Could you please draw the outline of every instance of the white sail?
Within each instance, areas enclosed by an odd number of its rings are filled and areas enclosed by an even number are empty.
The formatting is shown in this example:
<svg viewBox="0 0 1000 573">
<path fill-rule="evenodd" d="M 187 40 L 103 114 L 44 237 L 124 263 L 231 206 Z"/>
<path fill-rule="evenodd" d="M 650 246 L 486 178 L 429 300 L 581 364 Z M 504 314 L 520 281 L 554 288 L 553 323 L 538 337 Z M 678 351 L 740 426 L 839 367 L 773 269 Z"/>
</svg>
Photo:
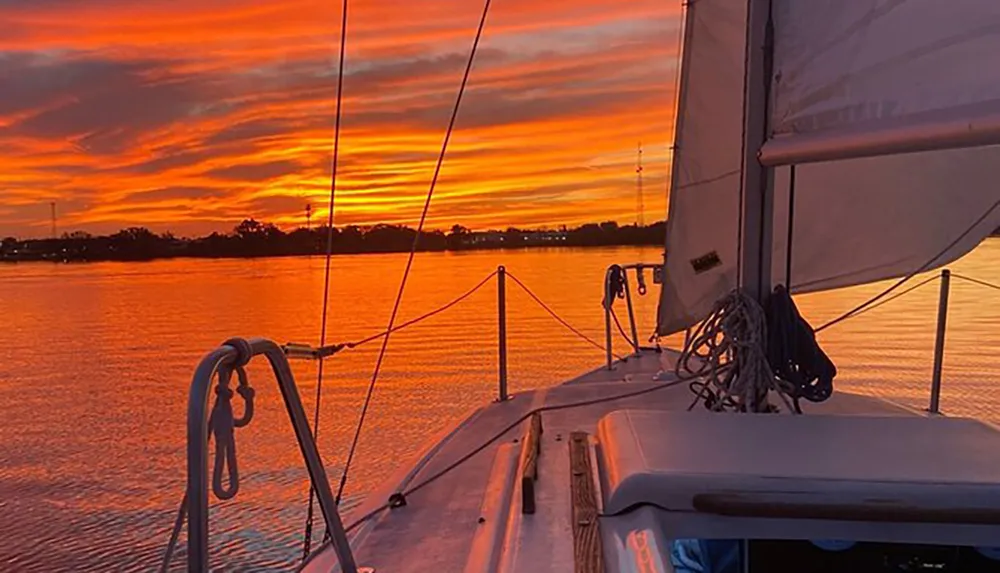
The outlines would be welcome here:
<svg viewBox="0 0 1000 573">
<path fill-rule="evenodd" d="M 661 331 L 676 331 L 700 319 L 718 297 L 736 287 L 736 245 L 742 155 L 743 81 L 746 23 L 746 2 L 730 0 L 700 0 L 687 7 L 681 80 L 669 203 L 666 268 L 661 299 Z M 701 265 L 691 265 L 700 258 Z"/>
<path fill-rule="evenodd" d="M 1000 147 L 987 147 L 904 154 L 797 166 L 793 223 L 791 283 L 793 292 L 801 293 L 842 287 L 903 276 L 922 268 L 931 269 L 950 263 L 970 250 L 1000 226 Z M 786 284 L 788 168 L 776 169 L 772 284 Z"/>
<path fill-rule="evenodd" d="M 907 1 L 774 0 L 775 47 L 791 47 L 792 53 L 775 55 L 777 80 L 772 85 L 773 114 L 770 145 L 785 138 L 813 145 L 824 138 L 823 157 L 844 157 L 924 149 L 901 140 L 881 150 L 863 146 L 837 148 L 835 134 L 867 133 L 873 141 L 906 133 L 894 127 L 909 121 L 911 130 L 928 118 L 951 114 L 953 122 L 964 111 L 990 106 L 995 93 L 1000 102 L 1000 67 L 990 65 L 994 51 L 970 55 L 942 39 L 968 36 L 968 15 L 987 21 L 997 12 L 993 2 L 911 0 Z M 823 290 L 886 279 L 946 264 L 970 250 L 1000 224 L 1000 147 L 977 147 L 839 160 L 797 166 L 791 277 L 793 292 Z M 681 103 L 667 237 L 666 270 L 660 304 L 659 333 L 666 334 L 688 327 L 708 314 L 714 302 L 737 286 L 741 163 L 746 24 L 745 0 L 700 0 L 690 5 Z M 899 48 L 910 36 L 888 43 L 887 18 L 909 15 L 913 31 L 931 19 L 941 24 L 930 36 L 941 54 L 961 54 L 970 59 L 936 75 L 911 61 L 915 47 Z M 789 167 L 775 169 L 775 201 L 772 253 L 772 282 L 785 284 L 788 179 Z M 790 62 L 806 62 L 810 46 L 822 61 L 789 76 Z M 808 36 L 789 41 L 788 18 L 814 8 L 807 19 L 794 19 L 794 29 Z M 972 5 L 962 17 L 939 15 L 939 5 L 961 8 Z M 853 74 L 849 71 L 869 69 L 859 62 L 881 62 L 879 74 Z M 927 148 L 972 146 L 971 140 L 937 142 Z M 823 67 L 827 57 L 846 63 L 840 68 Z M 824 85 L 814 75 L 830 69 L 834 72 Z M 891 100 L 900 105 L 880 108 L 873 103 Z M 940 82 L 965 81 L 966 85 L 936 86 Z M 824 22 L 835 32 L 821 33 L 817 28 Z M 835 40 L 847 42 L 852 48 L 844 52 Z M 893 92 L 896 82 L 910 89 Z M 968 73 L 969 65 L 982 71 L 979 75 Z M 986 116 L 967 117 L 970 125 Z M 901 21 L 893 29 L 906 29 Z"/>
<path fill-rule="evenodd" d="M 1000 68 L 994 62 L 1000 51 L 1000 1 L 984 0 L 773 0 L 774 42 L 771 123 L 772 138 L 762 149 L 761 160 L 766 164 L 792 164 L 903 152 L 974 146 L 1000 143 Z"/>
</svg>

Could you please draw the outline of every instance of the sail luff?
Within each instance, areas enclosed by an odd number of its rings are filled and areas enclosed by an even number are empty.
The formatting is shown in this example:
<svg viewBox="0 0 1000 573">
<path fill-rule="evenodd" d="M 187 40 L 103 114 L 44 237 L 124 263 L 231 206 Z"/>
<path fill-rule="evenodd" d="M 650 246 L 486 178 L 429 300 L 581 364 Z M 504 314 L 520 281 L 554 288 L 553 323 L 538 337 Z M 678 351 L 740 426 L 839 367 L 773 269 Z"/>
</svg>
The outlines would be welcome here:
<svg viewBox="0 0 1000 573">
<path fill-rule="evenodd" d="M 693 2 L 684 2 L 682 7 L 683 13 L 683 22 L 680 32 L 682 36 L 678 78 L 676 87 L 677 93 L 676 107 L 674 111 L 674 130 L 671 151 L 671 169 L 666 226 L 665 253 L 670 249 L 669 241 L 671 234 L 670 229 L 675 218 L 668 216 L 674 209 L 675 190 L 680 187 L 680 166 L 679 157 L 682 151 L 679 139 L 683 129 L 685 115 L 681 112 L 687 107 L 687 93 L 688 75 L 690 64 L 690 52 L 689 45 L 692 40 L 694 16 Z"/>
<path fill-rule="evenodd" d="M 687 4 L 686 10 L 681 84 L 672 170 L 667 229 L 665 270 L 659 305 L 659 331 L 677 331 L 697 321 L 714 302 L 718 291 L 726 292 L 737 286 L 736 258 L 737 230 L 730 222 L 739 220 L 739 193 L 741 173 L 744 75 L 746 44 L 746 0 L 698 0 Z M 717 205 L 712 214 L 701 213 L 705 205 Z M 707 224 L 702 215 L 716 219 L 721 225 Z"/>
</svg>

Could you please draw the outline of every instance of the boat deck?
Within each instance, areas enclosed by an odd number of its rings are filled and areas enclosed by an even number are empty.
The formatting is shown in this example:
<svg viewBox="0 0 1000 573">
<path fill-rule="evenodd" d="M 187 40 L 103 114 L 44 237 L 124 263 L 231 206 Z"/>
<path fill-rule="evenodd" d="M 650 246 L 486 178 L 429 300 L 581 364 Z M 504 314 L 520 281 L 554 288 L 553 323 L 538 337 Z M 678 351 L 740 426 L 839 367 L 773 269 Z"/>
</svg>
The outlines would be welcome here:
<svg viewBox="0 0 1000 573">
<path fill-rule="evenodd" d="M 601 368 L 554 387 L 517 394 L 505 402 L 486 405 L 472 414 L 456 428 L 437 439 L 383 491 L 373 493 L 354 513 L 344 517 L 347 525 L 383 505 L 392 493 L 406 492 L 405 506 L 380 511 L 350 531 L 357 565 L 395 573 L 479 571 L 572 571 L 581 557 L 574 544 L 574 515 L 569 448 L 571 432 L 585 432 L 593 438 L 599 420 L 610 412 L 623 409 L 669 411 L 686 410 L 694 398 L 686 383 L 669 384 L 672 380 L 672 360 L 677 354 L 646 351 L 608 369 Z M 806 413 L 861 416 L 912 416 L 920 413 L 876 398 L 839 392 L 822 404 L 805 404 Z M 535 486 L 535 514 L 522 514 L 519 471 L 522 441 L 529 423 L 530 412 L 544 408 Z M 307 571 L 337 571 L 334 553 L 325 546 L 303 567 Z M 433 478 L 478 448 L 482 449 L 439 477 Z M 600 498 L 600 478 L 594 481 Z M 483 444 L 496 436 L 500 437 L 483 448 Z M 617 570 L 609 561 L 607 571 Z"/>
</svg>

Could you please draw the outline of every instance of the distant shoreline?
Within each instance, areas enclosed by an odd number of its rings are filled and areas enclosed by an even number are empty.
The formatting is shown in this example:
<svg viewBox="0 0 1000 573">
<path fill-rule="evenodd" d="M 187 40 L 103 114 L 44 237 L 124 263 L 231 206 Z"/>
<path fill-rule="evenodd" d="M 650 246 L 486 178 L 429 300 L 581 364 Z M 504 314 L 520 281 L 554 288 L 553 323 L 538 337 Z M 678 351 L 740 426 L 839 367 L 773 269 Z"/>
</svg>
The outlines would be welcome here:
<svg viewBox="0 0 1000 573">
<path fill-rule="evenodd" d="M 17 259 L 0 258 L 0 268 L 7 265 L 48 263 L 55 264 L 89 264 L 113 262 L 120 263 L 139 262 L 139 263 L 181 259 L 196 260 L 242 260 L 284 258 L 326 257 L 322 251 L 312 253 L 292 253 L 249 255 L 195 255 L 187 254 L 167 255 L 148 258 L 84 259 L 59 259 L 51 258 Z M 634 243 L 587 245 L 538 245 L 499 247 L 475 247 L 455 249 L 418 249 L 417 253 L 449 253 L 453 254 L 486 252 L 487 251 L 568 250 L 579 249 L 596 250 L 623 247 L 663 247 L 662 241 L 655 243 Z M 408 253 L 409 249 L 385 251 L 331 252 L 333 257 L 379 255 Z"/>
<path fill-rule="evenodd" d="M 325 227 L 313 229 L 299 228 L 287 234 L 273 225 L 260 223 L 251 219 L 243 222 L 228 234 L 215 233 L 195 239 L 178 238 L 168 233 L 158 235 L 144 228 L 129 228 L 108 236 L 93 236 L 80 232 L 65 234 L 60 238 L 25 240 L 8 237 L 0 241 L 0 263 L 37 262 L 77 263 L 96 262 L 130 262 L 180 258 L 227 259 L 326 255 L 328 231 Z M 571 229 L 547 230 L 528 230 L 511 228 L 506 230 L 473 231 L 455 224 L 448 234 L 441 231 L 420 232 L 418 252 L 460 252 L 546 248 L 581 248 L 631 246 L 663 246 L 665 237 L 665 222 L 658 222 L 648 226 L 626 225 L 606 222 L 587 224 Z M 377 225 L 369 227 L 348 226 L 334 229 L 331 254 L 341 255 L 385 254 L 409 252 L 417 235 L 415 230 L 402 226 Z"/>
</svg>

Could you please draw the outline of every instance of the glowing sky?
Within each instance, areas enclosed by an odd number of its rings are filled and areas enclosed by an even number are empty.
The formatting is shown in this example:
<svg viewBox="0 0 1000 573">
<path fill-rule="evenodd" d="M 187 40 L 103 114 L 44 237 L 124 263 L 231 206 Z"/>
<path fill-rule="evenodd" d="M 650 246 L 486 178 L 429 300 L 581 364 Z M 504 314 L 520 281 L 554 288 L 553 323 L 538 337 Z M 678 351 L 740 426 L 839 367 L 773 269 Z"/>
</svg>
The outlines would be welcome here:
<svg viewBox="0 0 1000 573">
<path fill-rule="evenodd" d="M 314 204 L 314 220 L 325 220 L 335 95 L 340 2 L 303 0 L 0 0 L 0 235 L 43 236 L 49 232 L 49 202 L 57 202 L 60 230 L 112 231 L 131 224 L 188 234 L 227 229 L 251 215 L 290 228 L 303 224 L 305 204 Z M 571 224 L 608 219 L 631 223 L 636 213 L 636 144 L 643 141 L 646 220 L 663 218 L 678 50 L 679 2 L 668 0 L 495 0 L 431 210 L 429 226 L 442 228 L 458 222 L 474 228 Z M 482 6 L 474 0 L 353 0 L 350 6 L 337 224 L 416 223 Z"/>
</svg>

